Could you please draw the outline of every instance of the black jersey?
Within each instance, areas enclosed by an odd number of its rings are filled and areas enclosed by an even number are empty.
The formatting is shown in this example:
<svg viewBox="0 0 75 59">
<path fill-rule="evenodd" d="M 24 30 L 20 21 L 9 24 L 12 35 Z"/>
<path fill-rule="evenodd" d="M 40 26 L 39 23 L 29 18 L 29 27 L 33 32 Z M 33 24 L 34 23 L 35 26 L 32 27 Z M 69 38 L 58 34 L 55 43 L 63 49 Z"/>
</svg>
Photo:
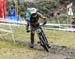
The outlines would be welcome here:
<svg viewBox="0 0 75 59">
<path fill-rule="evenodd" d="M 42 19 L 47 18 L 42 15 L 43 14 L 37 13 L 36 16 L 31 15 L 30 20 L 30 22 L 31 26 L 35 26 L 39 25 L 39 19 L 42 18 Z"/>
</svg>

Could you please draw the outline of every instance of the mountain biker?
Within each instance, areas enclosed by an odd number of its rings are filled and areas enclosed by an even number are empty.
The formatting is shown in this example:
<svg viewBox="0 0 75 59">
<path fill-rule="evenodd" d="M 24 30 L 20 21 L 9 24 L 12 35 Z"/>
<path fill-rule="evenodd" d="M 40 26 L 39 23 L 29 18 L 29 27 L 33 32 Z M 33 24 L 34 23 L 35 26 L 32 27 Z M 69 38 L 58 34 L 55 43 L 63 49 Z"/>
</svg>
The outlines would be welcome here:
<svg viewBox="0 0 75 59">
<path fill-rule="evenodd" d="M 43 21 L 42 25 L 45 25 L 47 22 L 47 20 L 45 16 L 44 17 L 41 13 L 40 14 L 36 8 L 27 8 L 26 14 L 25 18 L 27 22 L 26 31 L 29 32 L 29 24 L 31 28 L 31 37 L 30 48 L 33 48 L 34 46 L 34 39 L 35 31 L 32 31 L 39 26 L 39 20 L 40 18 L 44 20 Z"/>
</svg>

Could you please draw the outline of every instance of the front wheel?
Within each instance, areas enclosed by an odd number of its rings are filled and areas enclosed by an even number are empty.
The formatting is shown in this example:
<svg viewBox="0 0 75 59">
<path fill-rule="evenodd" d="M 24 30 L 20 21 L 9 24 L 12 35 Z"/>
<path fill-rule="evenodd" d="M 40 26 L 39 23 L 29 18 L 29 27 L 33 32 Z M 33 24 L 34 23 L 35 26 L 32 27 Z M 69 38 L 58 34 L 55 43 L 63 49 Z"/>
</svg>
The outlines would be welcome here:
<svg viewBox="0 0 75 59">
<path fill-rule="evenodd" d="M 43 39 L 42 35 L 39 34 L 40 44 L 47 52 L 49 52 L 48 47 L 45 41 L 44 42 L 44 37 Z"/>
</svg>

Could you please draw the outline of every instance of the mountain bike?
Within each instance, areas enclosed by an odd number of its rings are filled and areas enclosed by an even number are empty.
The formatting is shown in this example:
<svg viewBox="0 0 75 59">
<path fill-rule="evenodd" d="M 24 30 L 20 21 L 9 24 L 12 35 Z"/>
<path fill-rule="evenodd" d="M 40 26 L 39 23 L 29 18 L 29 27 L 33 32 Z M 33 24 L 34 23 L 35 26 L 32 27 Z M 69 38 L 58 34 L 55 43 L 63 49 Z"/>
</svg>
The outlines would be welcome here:
<svg viewBox="0 0 75 59">
<path fill-rule="evenodd" d="M 37 34 L 39 38 L 40 42 L 39 42 L 42 47 L 48 52 L 50 51 L 47 49 L 51 47 L 49 45 L 46 37 L 43 30 L 42 31 L 42 27 L 40 25 L 37 27 L 36 28 L 34 31 L 36 31 Z"/>
</svg>

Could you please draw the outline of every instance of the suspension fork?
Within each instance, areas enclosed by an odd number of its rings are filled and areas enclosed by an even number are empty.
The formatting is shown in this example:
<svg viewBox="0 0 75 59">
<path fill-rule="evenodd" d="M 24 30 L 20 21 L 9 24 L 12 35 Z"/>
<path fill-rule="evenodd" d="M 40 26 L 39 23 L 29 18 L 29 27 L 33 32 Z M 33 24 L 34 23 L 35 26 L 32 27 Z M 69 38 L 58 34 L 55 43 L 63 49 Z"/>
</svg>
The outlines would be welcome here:
<svg viewBox="0 0 75 59">
<path fill-rule="evenodd" d="M 45 41 L 48 43 L 47 39 L 44 33 L 44 32 L 40 26 L 40 29 L 42 33 L 41 33 L 43 36 Z"/>
</svg>

